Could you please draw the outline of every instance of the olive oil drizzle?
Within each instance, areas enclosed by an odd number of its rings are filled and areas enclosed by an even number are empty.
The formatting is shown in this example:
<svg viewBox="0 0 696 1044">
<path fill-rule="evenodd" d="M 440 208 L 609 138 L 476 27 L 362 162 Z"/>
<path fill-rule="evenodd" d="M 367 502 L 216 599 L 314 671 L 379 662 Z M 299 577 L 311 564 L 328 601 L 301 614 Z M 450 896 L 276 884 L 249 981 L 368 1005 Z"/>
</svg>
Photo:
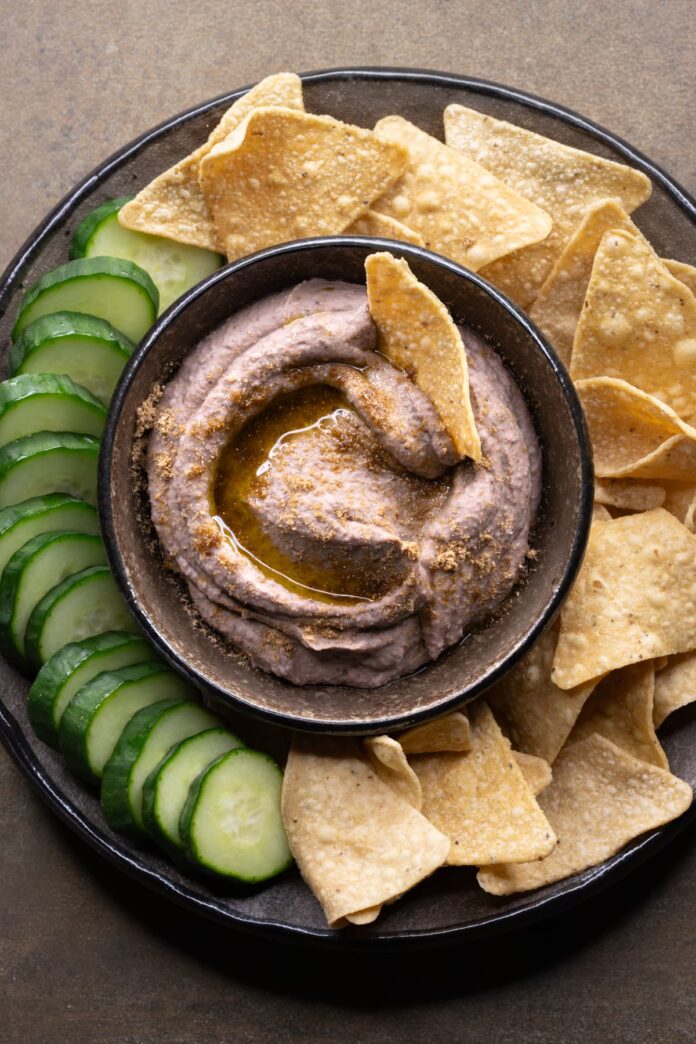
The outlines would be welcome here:
<svg viewBox="0 0 696 1044">
<path fill-rule="evenodd" d="M 220 455 L 211 495 L 211 511 L 214 521 L 231 548 L 251 561 L 266 576 L 297 595 L 336 605 L 372 602 L 384 593 L 381 585 L 375 588 L 375 579 L 351 569 L 353 563 L 348 552 L 345 568 L 321 567 L 295 559 L 278 548 L 263 529 L 250 503 L 252 495 L 263 497 L 263 488 L 278 457 L 291 439 L 313 436 L 316 431 L 329 431 L 345 422 L 354 412 L 337 389 L 316 384 L 282 396 L 233 436 Z"/>
</svg>

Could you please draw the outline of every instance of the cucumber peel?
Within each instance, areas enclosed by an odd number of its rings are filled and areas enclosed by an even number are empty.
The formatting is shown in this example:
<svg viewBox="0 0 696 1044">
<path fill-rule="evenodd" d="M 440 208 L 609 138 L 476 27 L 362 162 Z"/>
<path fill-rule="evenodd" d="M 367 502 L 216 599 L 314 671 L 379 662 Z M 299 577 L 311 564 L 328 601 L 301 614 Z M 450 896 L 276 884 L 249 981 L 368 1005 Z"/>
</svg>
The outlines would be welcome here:
<svg viewBox="0 0 696 1044">
<path fill-rule="evenodd" d="M 47 373 L 68 375 L 77 384 L 87 389 L 103 403 L 108 403 L 122 371 L 134 349 L 131 341 L 103 319 L 75 312 L 61 311 L 37 319 L 28 325 L 11 347 L 9 359 L 9 375 Z"/>
<path fill-rule="evenodd" d="M 12 333 L 14 341 L 30 323 L 42 316 L 61 311 L 74 311 L 96 316 L 105 320 L 137 344 L 156 319 L 159 306 L 159 293 L 150 276 L 135 263 L 122 259 L 107 257 L 90 257 L 70 261 L 41 277 L 24 295 Z"/>
</svg>

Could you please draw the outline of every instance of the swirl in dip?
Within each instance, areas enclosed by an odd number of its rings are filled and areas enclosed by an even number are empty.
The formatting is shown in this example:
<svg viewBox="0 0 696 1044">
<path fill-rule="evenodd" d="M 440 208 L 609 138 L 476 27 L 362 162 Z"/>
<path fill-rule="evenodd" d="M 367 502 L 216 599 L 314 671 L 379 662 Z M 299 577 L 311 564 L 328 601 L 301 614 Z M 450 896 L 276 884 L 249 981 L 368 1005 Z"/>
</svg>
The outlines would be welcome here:
<svg viewBox="0 0 696 1044">
<path fill-rule="evenodd" d="M 413 672 L 459 640 L 474 623 L 490 616 L 508 595 L 522 572 L 540 492 L 541 455 L 526 403 L 496 354 L 467 328 L 460 328 L 468 359 L 471 401 L 482 448 L 481 463 L 459 459 L 430 399 L 405 374 L 376 351 L 376 332 L 363 286 L 314 279 L 264 299 L 232 317 L 194 348 L 163 392 L 148 446 L 147 470 L 152 517 L 169 562 L 186 578 L 193 603 L 202 617 L 260 667 L 295 683 L 376 687 Z"/>
</svg>

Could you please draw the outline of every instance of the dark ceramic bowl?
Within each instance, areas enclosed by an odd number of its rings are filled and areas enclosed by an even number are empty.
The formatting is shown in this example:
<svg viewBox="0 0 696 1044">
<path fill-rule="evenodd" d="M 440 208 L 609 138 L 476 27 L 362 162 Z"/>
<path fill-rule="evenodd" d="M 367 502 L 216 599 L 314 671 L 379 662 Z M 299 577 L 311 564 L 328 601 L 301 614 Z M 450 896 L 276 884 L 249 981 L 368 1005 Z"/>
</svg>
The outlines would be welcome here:
<svg viewBox="0 0 696 1044">
<path fill-rule="evenodd" d="M 299 241 L 266 250 L 229 265 L 192 290 L 164 315 L 134 353 L 112 405 L 101 456 L 100 512 L 111 563 L 134 614 L 153 643 L 177 669 L 230 705 L 288 727 L 333 732 L 374 733 L 412 724 L 451 709 L 480 694 L 516 662 L 557 612 L 576 574 L 585 547 L 591 510 L 592 478 L 590 451 L 579 401 L 564 368 L 534 326 L 507 299 L 479 277 L 429 251 L 386 240 L 336 237 Z M 149 511 L 145 481 L 134 481 L 134 435 L 138 407 L 148 398 L 155 384 L 169 378 L 192 347 L 234 313 L 266 295 L 314 276 L 364 283 L 364 257 L 380 248 L 406 258 L 417 277 L 429 286 L 459 320 L 473 327 L 496 349 L 526 397 L 541 445 L 543 458 L 543 494 L 533 538 L 539 555 L 506 603 L 503 615 L 480 627 L 421 671 L 376 689 L 292 684 L 240 661 L 207 625 L 194 626 L 184 583 L 163 565 Z"/>
</svg>

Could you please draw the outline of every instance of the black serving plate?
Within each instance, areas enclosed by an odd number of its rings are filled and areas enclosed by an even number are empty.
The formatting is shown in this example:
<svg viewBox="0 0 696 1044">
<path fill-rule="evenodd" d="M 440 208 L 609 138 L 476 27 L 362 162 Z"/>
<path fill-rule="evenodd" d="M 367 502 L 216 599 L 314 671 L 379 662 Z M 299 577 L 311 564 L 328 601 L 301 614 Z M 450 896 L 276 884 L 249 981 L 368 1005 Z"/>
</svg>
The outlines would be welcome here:
<svg viewBox="0 0 696 1044">
<path fill-rule="evenodd" d="M 56 812 L 97 851 L 152 888 L 220 922 L 271 936 L 281 936 L 332 946 L 423 945 L 496 934 L 566 907 L 627 873 L 695 818 L 696 805 L 676 822 L 640 838 L 600 866 L 532 893 L 504 898 L 489 896 L 476 887 L 473 870 L 443 869 L 384 912 L 375 924 L 337 932 L 326 928 L 322 910 L 295 870 L 260 888 L 236 889 L 188 876 L 152 849 L 142 848 L 109 831 L 102 817 L 97 794 L 69 775 L 60 756 L 34 738 L 25 711 L 26 680 L 0 660 L 0 738 L 24 773 Z M 442 109 L 451 102 L 459 102 L 588 151 L 636 166 L 652 178 L 653 195 L 634 217 L 661 256 L 693 262 L 696 202 L 668 175 L 632 147 L 572 111 L 512 89 L 478 80 L 423 71 L 388 69 L 344 69 L 312 73 L 303 77 L 307 109 L 366 126 L 391 113 L 401 114 L 430 133 L 442 137 Z M 115 154 L 72 191 L 38 227 L 8 267 L 0 283 L 0 334 L 6 350 L 19 299 L 24 288 L 49 269 L 66 262 L 69 240 L 84 214 L 106 199 L 131 194 L 204 140 L 224 109 L 241 93 L 241 89 L 206 103 L 155 128 Z M 696 714 L 689 707 L 669 720 L 662 737 L 673 771 L 696 787 Z"/>
</svg>

